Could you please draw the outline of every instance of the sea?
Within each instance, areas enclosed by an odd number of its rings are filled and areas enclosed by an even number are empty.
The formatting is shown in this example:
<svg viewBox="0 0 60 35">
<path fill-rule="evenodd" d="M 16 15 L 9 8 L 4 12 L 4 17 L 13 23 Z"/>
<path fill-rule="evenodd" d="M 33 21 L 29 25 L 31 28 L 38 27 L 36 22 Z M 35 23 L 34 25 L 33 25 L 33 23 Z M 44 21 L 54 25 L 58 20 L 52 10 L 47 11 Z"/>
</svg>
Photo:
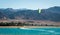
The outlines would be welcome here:
<svg viewBox="0 0 60 35">
<path fill-rule="evenodd" d="M 0 35 L 60 35 L 60 28 L 0 28 Z"/>
</svg>

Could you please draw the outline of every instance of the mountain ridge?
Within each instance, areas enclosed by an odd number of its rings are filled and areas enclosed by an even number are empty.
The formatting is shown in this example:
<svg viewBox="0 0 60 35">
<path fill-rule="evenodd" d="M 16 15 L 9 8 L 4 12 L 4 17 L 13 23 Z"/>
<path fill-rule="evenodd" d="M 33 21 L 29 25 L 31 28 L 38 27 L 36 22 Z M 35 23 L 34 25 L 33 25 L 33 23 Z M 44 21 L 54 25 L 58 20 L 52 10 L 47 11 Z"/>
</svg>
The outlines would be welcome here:
<svg viewBox="0 0 60 35">
<path fill-rule="evenodd" d="M 56 6 L 54 7 L 53 7 L 46 9 L 42 9 L 41 11 L 43 12 L 39 13 L 38 14 L 38 10 L 33 10 L 27 9 L 23 10 L 25 9 L 22 10 L 18 9 L 20 10 L 10 8 L 4 9 L 0 9 L 0 19 L 2 20 L 7 19 L 5 20 L 10 19 L 21 19 L 34 20 L 45 20 L 56 21 L 56 22 L 59 21 L 60 23 L 60 7 Z"/>
</svg>

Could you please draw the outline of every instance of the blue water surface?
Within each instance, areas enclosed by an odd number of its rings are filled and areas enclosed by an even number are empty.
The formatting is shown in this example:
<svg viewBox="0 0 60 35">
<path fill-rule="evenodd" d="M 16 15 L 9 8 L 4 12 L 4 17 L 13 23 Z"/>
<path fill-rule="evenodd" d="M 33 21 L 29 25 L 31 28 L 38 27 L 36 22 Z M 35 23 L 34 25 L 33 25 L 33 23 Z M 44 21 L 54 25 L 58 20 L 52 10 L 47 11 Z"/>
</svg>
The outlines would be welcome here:
<svg viewBox="0 0 60 35">
<path fill-rule="evenodd" d="M 0 28 L 0 34 L 3 35 L 60 35 L 60 28 Z"/>
</svg>

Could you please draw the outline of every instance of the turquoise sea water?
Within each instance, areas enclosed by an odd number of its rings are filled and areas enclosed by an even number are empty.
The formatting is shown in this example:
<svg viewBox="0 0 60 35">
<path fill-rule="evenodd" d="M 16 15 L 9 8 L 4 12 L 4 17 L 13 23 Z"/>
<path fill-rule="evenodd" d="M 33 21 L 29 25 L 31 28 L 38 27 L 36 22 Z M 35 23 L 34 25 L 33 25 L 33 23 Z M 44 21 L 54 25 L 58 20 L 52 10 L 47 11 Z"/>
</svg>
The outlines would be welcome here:
<svg viewBox="0 0 60 35">
<path fill-rule="evenodd" d="M 0 28 L 0 35 L 60 35 L 60 28 Z"/>
</svg>

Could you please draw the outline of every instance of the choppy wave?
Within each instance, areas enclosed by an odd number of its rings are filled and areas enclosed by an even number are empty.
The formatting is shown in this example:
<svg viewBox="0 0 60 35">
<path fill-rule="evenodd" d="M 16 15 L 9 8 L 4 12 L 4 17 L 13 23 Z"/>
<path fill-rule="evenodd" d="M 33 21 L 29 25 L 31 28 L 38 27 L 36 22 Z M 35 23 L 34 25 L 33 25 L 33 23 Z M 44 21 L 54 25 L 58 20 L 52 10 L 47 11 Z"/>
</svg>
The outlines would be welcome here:
<svg viewBox="0 0 60 35">
<path fill-rule="evenodd" d="M 40 30 L 37 29 L 27 28 L 21 27 L 23 28 L 19 28 L 25 30 L 30 30 L 41 31 L 45 31 L 47 30 L 39 29 Z"/>
<path fill-rule="evenodd" d="M 30 28 L 26 28 L 23 27 L 19 29 L 26 29 L 26 30 Z"/>
<path fill-rule="evenodd" d="M 29 34 L 27 35 L 31 34 L 29 35 L 33 34 L 35 35 L 44 34 L 50 35 L 51 34 L 55 35 L 59 34 L 60 35 L 60 30 L 59 32 L 60 28 L 26 28 L 22 27 L 20 28 L 0 28 L 0 34 L 8 34 L 6 33 L 10 34 L 8 33 L 13 34 L 24 34 L 22 35 Z M 3 31 L 4 31 L 4 32 L 3 33 Z"/>
<path fill-rule="evenodd" d="M 23 28 L 23 27 L 19 29 L 28 30 L 40 31 L 45 32 L 43 31 L 50 33 L 56 34 L 60 34 L 60 33 L 56 32 L 52 30 L 51 30 L 39 29 L 27 28 Z"/>
</svg>

